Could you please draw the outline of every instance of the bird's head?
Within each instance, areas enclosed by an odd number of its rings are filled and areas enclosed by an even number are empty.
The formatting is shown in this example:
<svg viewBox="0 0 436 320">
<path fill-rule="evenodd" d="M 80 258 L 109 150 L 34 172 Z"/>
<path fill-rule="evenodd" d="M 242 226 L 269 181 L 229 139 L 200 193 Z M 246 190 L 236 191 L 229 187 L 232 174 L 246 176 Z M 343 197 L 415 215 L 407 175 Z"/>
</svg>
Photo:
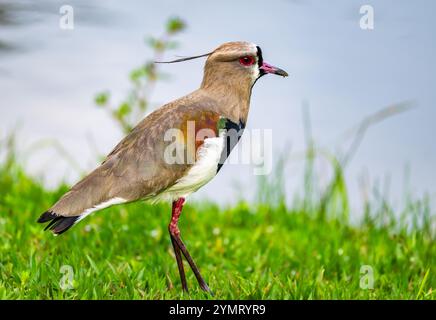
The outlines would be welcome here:
<svg viewBox="0 0 436 320">
<path fill-rule="evenodd" d="M 252 85 L 261 77 L 269 73 L 279 75 L 284 77 L 288 76 L 287 72 L 279 68 L 273 66 L 263 60 L 262 51 L 259 46 L 257 46 L 253 43 L 240 41 L 242 42 L 228 42 L 221 45 L 209 54 L 205 67 L 205 77 L 204 81 L 208 81 L 208 74 L 210 74 L 214 81 L 220 80 L 228 82 L 232 82 L 234 81 L 240 84 L 246 83 Z"/>
<path fill-rule="evenodd" d="M 219 86 L 224 87 L 235 87 L 243 89 L 247 88 L 251 90 L 251 88 L 259 78 L 267 74 L 276 74 L 284 77 L 288 76 L 287 72 L 264 61 L 261 48 L 252 43 L 239 41 L 240 42 L 228 42 L 221 45 L 210 53 L 197 56 L 183 58 L 166 62 L 167 63 L 179 62 L 208 56 L 204 70 L 204 75 L 202 84 L 202 88 L 206 88 Z"/>
<path fill-rule="evenodd" d="M 250 89 L 259 78 L 267 74 L 273 74 L 280 75 L 284 77 L 288 76 L 287 72 L 277 67 L 271 65 L 264 61 L 261 48 L 250 42 L 227 42 L 217 48 L 209 54 L 206 62 L 203 82 L 202 86 L 206 87 L 215 83 L 226 83 L 232 85 L 238 85 L 244 87 L 249 85 Z"/>
</svg>

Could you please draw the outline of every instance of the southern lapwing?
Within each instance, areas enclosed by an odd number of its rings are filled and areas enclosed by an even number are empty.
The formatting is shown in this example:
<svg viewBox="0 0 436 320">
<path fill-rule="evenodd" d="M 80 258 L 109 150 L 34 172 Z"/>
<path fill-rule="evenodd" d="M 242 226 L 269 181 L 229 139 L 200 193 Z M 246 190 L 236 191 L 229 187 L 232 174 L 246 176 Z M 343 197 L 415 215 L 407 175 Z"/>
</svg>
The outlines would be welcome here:
<svg viewBox="0 0 436 320">
<path fill-rule="evenodd" d="M 168 227 L 178 267 L 183 289 L 188 291 L 182 259 L 182 254 L 189 264 L 203 290 L 210 291 L 182 240 L 178 223 L 186 198 L 213 178 L 221 168 L 224 162 L 239 139 L 246 124 L 250 103 L 252 87 L 259 78 L 267 74 L 274 74 L 286 77 L 286 72 L 265 62 L 260 47 L 248 42 L 227 42 L 208 54 L 169 61 L 164 63 L 179 62 L 207 56 L 203 78 L 200 88 L 189 94 L 165 105 L 148 115 L 113 149 L 101 165 L 75 185 L 38 219 L 39 223 L 51 222 L 45 227 L 55 234 L 61 234 L 93 212 L 113 205 L 141 200 L 166 200 L 172 202 L 172 216 Z"/>
</svg>

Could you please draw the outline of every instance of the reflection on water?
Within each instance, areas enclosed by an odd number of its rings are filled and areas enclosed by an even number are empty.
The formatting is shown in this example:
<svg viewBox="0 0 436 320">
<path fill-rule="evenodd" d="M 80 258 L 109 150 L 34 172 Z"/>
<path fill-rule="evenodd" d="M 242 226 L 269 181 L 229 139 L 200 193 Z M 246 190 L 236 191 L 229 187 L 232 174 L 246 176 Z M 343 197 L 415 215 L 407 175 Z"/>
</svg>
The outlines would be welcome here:
<svg viewBox="0 0 436 320">
<path fill-rule="evenodd" d="M 19 51 L 24 51 L 24 49 L 28 49 L 24 43 L 17 41 L 17 39 L 13 37 L 14 32 L 26 31 L 26 29 L 31 28 L 33 24 L 37 23 L 51 13 L 51 8 L 54 5 L 47 1 L 39 1 L 36 3 L 33 1 L 4 1 L 0 3 L 0 27 L 3 34 L 0 37 L 0 54 Z"/>
<path fill-rule="evenodd" d="M 34 40 L 43 41 L 43 33 L 32 32 L 32 29 L 37 25 L 45 20 L 52 20 L 55 24 L 59 16 L 59 9 L 63 4 L 58 1 L 53 1 L 42 0 L 38 1 L 24 0 L 5 0 L 0 3 L 0 57 L 5 54 L 10 53 L 22 53 L 26 51 L 34 49 L 38 44 L 38 42 L 31 42 L 21 41 L 31 38 Z M 80 14 L 75 15 L 75 20 L 82 25 L 112 25 L 117 22 L 117 15 L 111 10 L 107 8 L 107 2 L 105 8 L 98 5 L 98 2 L 90 4 L 89 1 L 76 1 L 74 3 L 74 11 Z"/>
</svg>

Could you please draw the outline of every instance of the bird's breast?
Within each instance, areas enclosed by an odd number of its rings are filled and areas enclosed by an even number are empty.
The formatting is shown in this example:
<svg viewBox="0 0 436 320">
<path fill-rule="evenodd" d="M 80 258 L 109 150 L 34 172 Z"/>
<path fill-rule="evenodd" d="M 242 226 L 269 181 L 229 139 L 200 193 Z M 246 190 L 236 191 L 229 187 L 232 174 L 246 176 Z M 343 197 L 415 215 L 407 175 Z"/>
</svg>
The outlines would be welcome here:
<svg viewBox="0 0 436 320">
<path fill-rule="evenodd" d="M 186 197 L 190 194 L 196 191 L 210 181 L 217 173 L 219 165 L 225 145 L 225 133 L 221 133 L 218 137 L 213 137 L 204 139 L 203 144 L 197 148 L 197 153 L 196 160 L 184 176 L 177 180 L 175 184 L 159 195 L 160 200 L 168 200 L 172 201 L 181 197 Z"/>
</svg>

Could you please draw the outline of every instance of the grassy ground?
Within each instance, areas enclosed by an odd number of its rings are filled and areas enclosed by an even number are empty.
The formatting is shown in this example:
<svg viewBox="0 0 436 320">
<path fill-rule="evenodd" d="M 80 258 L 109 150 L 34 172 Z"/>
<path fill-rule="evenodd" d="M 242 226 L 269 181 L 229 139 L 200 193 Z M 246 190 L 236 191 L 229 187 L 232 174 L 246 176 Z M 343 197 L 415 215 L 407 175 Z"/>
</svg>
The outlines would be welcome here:
<svg viewBox="0 0 436 320">
<path fill-rule="evenodd" d="M 311 210 L 291 209 L 281 205 L 273 208 L 269 205 L 251 205 L 241 203 L 231 208 L 223 208 L 211 203 L 191 203 L 186 206 L 181 221 L 182 236 L 217 299 L 435 299 L 435 237 L 430 217 L 430 210 L 423 201 L 410 206 L 404 219 L 392 219 L 382 211 L 371 213 L 369 208 L 365 219 L 359 226 L 350 226 L 344 218 L 327 218 Z M 110 208 L 91 216 L 63 235 L 54 237 L 35 222 L 39 214 L 52 204 L 67 188 L 61 187 L 56 192 L 49 192 L 15 166 L 2 165 L 0 171 L 0 299 L 142 299 L 211 298 L 199 290 L 192 272 L 188 271 L 189 294 L 182 294 L 176 265 L 166 228 L 170 215 L 170 208 L 166 205 L 153 206 L 140 203 Z M 371 285 L 371 271 L 374 279 L 372 290 Z"/>
</svg>

